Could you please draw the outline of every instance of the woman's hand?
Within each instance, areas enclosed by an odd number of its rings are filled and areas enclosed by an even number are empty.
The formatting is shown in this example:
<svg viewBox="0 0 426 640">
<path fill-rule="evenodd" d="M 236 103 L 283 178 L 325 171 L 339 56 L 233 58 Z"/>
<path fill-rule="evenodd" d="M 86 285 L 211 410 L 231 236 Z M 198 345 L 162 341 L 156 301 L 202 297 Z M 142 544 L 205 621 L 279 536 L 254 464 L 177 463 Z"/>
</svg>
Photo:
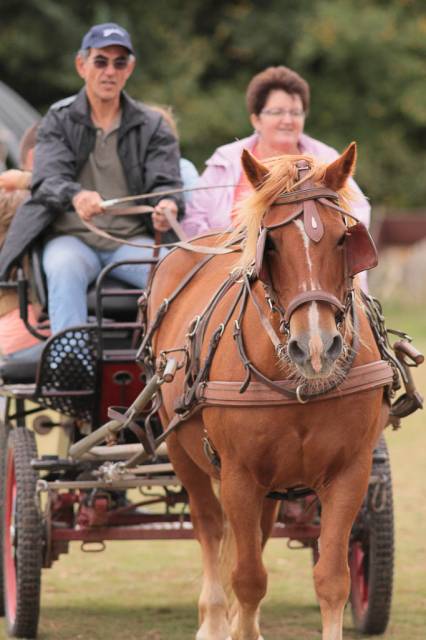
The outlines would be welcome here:
<svg viewBox="0 0 426 640">
<path fill-rule="evenodd" d="M 178 211 L 177 206 L 175 201 L 170 199 L 165 198 L 165 199 L 160 200 L 154 209 L 152 216 L 153 225 L 155 230 L 161 232 L 165 232 L 169 230 L 171 226 L 164 212 L 166 208 L 176 219 Z"/>
</svg>

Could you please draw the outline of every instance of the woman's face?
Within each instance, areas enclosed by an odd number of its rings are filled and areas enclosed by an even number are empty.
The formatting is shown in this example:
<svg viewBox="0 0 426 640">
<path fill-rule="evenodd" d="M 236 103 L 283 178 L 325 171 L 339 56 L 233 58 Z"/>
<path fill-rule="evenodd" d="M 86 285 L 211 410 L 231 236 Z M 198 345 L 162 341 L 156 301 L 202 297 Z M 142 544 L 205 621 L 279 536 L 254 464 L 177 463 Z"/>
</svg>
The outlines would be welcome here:
<svg viewBox="0 0 426 640">
<path fill-rule="evenodd" d="M 301 97 L 297 94 L 290 94 L 280 89 L 270 91 L 263 109 L 259 114 L 251 114 L 250 119 L 253 126 L 259 134 L 261 140 L 266 146 L 283 153 L 298 153 L 298 144 L 300 135 L 303 131 L 305 116 Z"/>
</svg>

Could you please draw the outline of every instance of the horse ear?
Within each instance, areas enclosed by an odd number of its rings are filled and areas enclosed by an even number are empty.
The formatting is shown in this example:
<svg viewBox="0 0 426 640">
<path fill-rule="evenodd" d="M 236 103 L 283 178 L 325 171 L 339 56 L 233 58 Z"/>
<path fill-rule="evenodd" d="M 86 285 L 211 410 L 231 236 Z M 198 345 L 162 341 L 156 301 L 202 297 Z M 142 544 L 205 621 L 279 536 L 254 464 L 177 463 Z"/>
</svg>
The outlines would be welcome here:
<svg viewBox="0 0 426 640">
<path fill-rule="evenodd" d="M 256 159 L 247 149 L 243 149 L 241 160 L 242 162 L 243 168 L 249 181 L 255 189 L 259 188 L 264 182 L 269 170 Z"/>
<path fill-rule="evenodd" d="M 345 150 L 342 155 L 329 165 L 328 166 L 325 172 L 324 181 L 325 186 L 335 191 L 337 191 L 343 187 L 350 176 L 354 173 L 356 162 L 357 152 L 356 143 L 352 142 Z"/>
</svg>

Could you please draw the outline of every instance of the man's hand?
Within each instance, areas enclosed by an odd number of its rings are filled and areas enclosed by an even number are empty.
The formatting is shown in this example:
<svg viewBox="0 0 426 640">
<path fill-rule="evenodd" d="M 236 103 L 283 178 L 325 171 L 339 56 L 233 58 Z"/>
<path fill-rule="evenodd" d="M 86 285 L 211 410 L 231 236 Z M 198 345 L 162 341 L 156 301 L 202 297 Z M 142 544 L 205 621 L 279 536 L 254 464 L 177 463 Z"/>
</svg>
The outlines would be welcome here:
<svg viewBox="0 0 426 640">
<path fill-rule="evenodd" d="M 79 216 L 84 220 L 89 221 L 93 216 L 98 215 L 104 212 L 102 205 L 102 199 L 99 193 L 95 191 L 82 190 L 72 199 L 72 203 Z"/>
<path fill-rule="evenodd" d="M 154 229 L 160 232 L 164 232 L 168 231 L 171 227 L 164 213 L 165 208 L 175 217 L 177 217 L 178 209 L 175 201 L 170 199 L 165 198 L 159 201 L 154 210 L 152 214 L 152 218 Z"/>
<path fill-rule="evenodd" d="M 28 189 L 30 185 L 31 179 L 31 173 L 26 171 L 22 171 L 17 169 L 10 169 L 0 174 L 0 188 L 1 188 L 7 191 L 11 191 L 24 189 Z"/>
</svg>

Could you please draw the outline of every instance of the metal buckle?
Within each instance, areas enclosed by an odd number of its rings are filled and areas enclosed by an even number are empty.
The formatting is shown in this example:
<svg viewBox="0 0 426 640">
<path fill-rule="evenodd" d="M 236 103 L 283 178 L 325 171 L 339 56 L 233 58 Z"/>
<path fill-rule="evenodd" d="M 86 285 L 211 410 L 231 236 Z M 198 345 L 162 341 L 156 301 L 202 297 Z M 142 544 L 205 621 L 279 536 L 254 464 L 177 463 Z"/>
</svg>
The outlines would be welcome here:
<svg viewBox="0 0 426 640">
<path fill-rule="evenodd" d="M 308 400 L 303 400 L 303 398 L 301 396 L 301 387 L 304 385 L 299 385 L 296 389 L 296 395 L 297 399 L 300 404 L 304 404 L 308 403 Z"/>
<path fill-rule="evenodd" d="M 188 331 L 186 335 L 187 338 L 193 338 L 198 328 L 201 319 L 201 315 L 196 315 L 190 323 Z"/>
</svg>

